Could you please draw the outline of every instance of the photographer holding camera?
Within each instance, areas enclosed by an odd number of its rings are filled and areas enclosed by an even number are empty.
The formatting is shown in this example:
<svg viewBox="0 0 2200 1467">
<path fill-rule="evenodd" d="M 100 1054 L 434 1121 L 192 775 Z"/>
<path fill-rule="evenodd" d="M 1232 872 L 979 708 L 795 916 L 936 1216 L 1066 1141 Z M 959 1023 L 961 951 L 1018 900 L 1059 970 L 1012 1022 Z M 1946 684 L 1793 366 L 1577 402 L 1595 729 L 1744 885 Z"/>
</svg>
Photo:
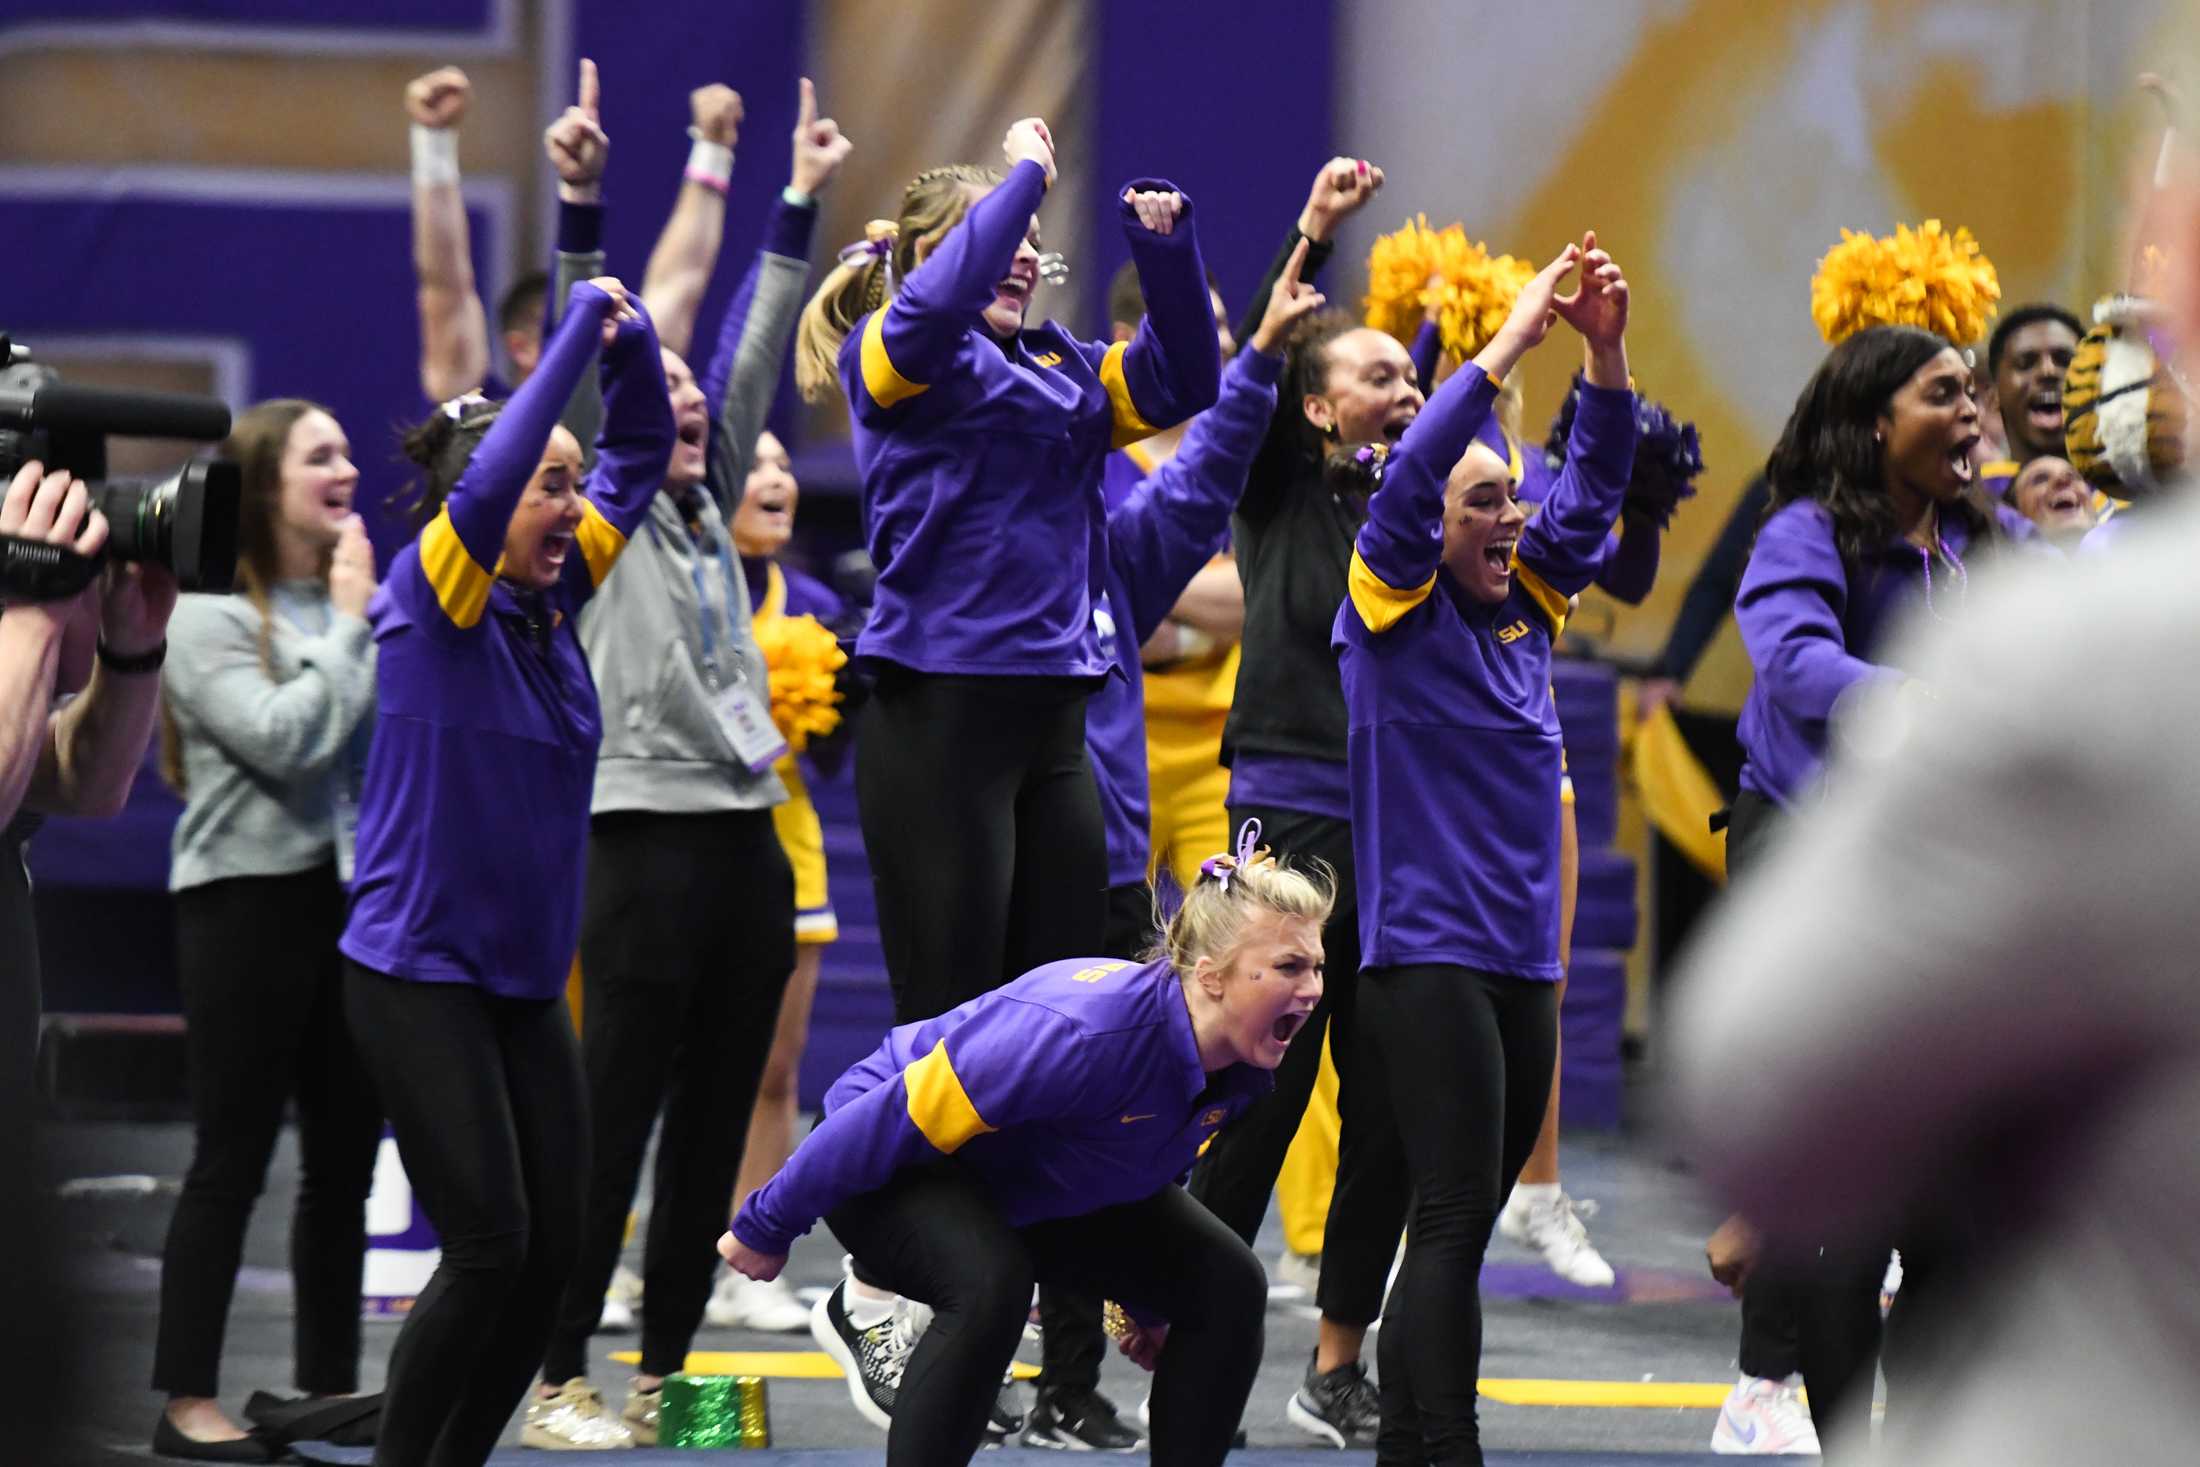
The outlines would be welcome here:
<svg viewBox="0 0 2200 1467">
<path fill-rule="evenodd" d="M 95 582 L 74 596 L 39 602 L 0 594 L 0 825 L 0 950 L 10 954 L 0 1017 L 0 1073 L 27 1087 L 38 1031 L 39 991 L 35 930 L 22 847 L 41 814 L 109 817 L 121 809 L 155 727 L 166 624 L 178 592 L 171 572 L 154 563 L 110 561 Z M 30 460 L 15 473 L 0 504 L 0 535 L 89 558 L 104 549 L 110 529 L 81 479 Z M 80 694 L 54 712 L 57 698 Z"/>
</svg>

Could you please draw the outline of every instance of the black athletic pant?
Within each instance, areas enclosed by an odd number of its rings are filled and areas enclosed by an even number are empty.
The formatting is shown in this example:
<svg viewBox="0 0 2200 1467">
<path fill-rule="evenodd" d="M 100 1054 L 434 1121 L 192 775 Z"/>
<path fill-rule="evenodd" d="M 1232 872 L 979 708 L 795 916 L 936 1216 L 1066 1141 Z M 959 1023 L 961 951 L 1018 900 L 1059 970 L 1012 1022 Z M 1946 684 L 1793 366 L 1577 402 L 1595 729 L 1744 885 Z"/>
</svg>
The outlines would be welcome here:
<svg viewBox="0 0 2200 1467">
<path fill-rule="evenodd" d="M 1105 844 L 1098 797 L 1084 748 L 1086 679 L 932 676 L 889 667 L 880 677 L 857 732 L 857 790 L 863 835 L 876 894 L 880 937 L 899 1024 L 935 1016 L 1047 962 L 1096 954 L 1102 941 L 1106 890 Z"/>
<path fill-rule="evenodd" d="M 1150 883 L 1142 882 L 1112 886 L 1107 890 L 1105 931 L 1100 953 L 1111 958 L 1140 963 L 1159 940 L 1154 903 L 1154 890 Z"/>
<path fill-rule="evenodd" d="M 344 1020 L 340 940 L 346 895 L 332 863 L 291 875 L 223 879 L 176 893 L 179 973 L 195 1148 L 165 1240 L 153 1387 L 172 1396 L 216 1397 L 226 1328 L 246 1231 L 291 1100 L 295 1096 L 302 1174 L 289 1237 L 294 1290 L 294 1384 L 306 1393 L 343 1394 L 357 1390 L 366 1206 L 380 1134 L 381 1110 Z"/>
<path fill-rule="evenodd" d="M 889 665 L 881 672 L 857 732 L 856 783 L 862 830 L 876 895 L 880 937 L 899 1024 L 932 1018 L 1045 963 L 1100 953 L 1106 921 L 1106 856 L 1101 811 L 1084 744 L 1089 680 L 1033 677 L 934 676 Z M 1099 1299 L 1042 1289 L 1043 1371 L 1050 1388 L 1067 1395 L 1096 1386 L 1103 1347 Z"/>
<path fill-rule="evenodd" d="M 1142 1201 L 1016 1229 L 1008 1226 L 994 1200 L 964 1170 L 951 1161 L 904 1171 L 883 1189 L 851 1200 L 826 1218 L 835 1235 L 883 1285 L 932 1306 L 935 1314 L 908 1362 L 896 1404 L 886 1458 L 888 1467 L 940 1467 L 969 1462 L 979 1449 L 990 1408 L 1017 1344 L 1034 1282 L 1118 1301 L 1139 1316 L 1165 1319 L 1171 1328 L 1154 1376 L 1151 1404 L 1151 1460 L 1158 1467 L 1219 1467 L 1226 1457 L 1260 1364 L 1266 1276 L 1251 1250 L 1181 1189 L 1171 1186 Z"/>
<path fill-rule="evenodd" d="M 355 1039 L 382 1096 L 413 1191 L 440 1237 L 441 1262 L 409 1315 L 391 1352 L 374 1467 L 481 1467 L 534 1376 L 577 1249 L 590 1134 L 577 1049 L 565 1001 L 500 998 L 472 985 L 401 981 L 346 962 L 345 1005 Z"/>
<path fill-rule="evenodd" d="M 1478 1279 L 1495 1219 L 1540 1134 L 1557 1049 L 1557 986 L 1443 964 L 1370 970 L 1362 975 L 1360 1001 L 1364 1026 L 1380 1046 L 1414 1192 L 1404 1262 L 1389 1302 L 1378 1344 L 1381 1413 L 1376 1462 L 1401 1467 L 1453 1467 L 1481 1463 L 1475 1394 L 1483 1340 Z"/>
<path fill-rule="evenodd" d="M 588 1374 L 587 1347 L 618 1259 L 652 1127 L 662 1110 L 645 1253 L 641 1332 L 642 1373 L 665 1376 L 680 1371 L 721 1265 L 715 1245 L 724 1232 L 746 1134 L 794 955 L 794 877 L 767 810 L 678 815 L 632 812 L 601 814 L 592 821 L 581 936 L 581 1045 L 594 1139 L 579 1255 L 542 1366 L 551 1383 Z"/>
<path fill-rule="evenodd" d="M 1339 1079 L 1340 1141 L 1337 1177 L 1326 1224 L 1317 1304 L 1326 1319 L 1363 1327 L 1382 1315 L 1384 1287 L 1403 1227 L 1411 1188 L 1383 1075 L 1388 1063 L 1357 1018 L 1360 944 L 1355 874 L 1349 821 L 1275 807 L 1230 803 L 1229 820 L 1233 832 L 1249 817 L 1262 821 L 1261 841 L 1279 856 L 1303 863 L 1316 857 L 1334 869 L 1337 903 L 1324 929 L 1324 995 L 1276 1072 L 1276 1090 L 1215 1137 L 1191 1175 L 1191 1192 L 1250 1244 L 1257 1236 L 1282 1165 L 1318 1076 L 1325 1026 Z"/>
<path fill-rule="evenodd" d="M 1805 1383 L 1814 1426 L 1829 1450 L 1847 1441 L 1869 1441 L 1869 1411 L 1883 1331 L 1879 1294 L 1891 1247 L 1885 1241 L 1859 1246 L 1824 1247 L 1809 1239 L 1767 1240 L 1767 1255 L 1744 1281 L 1738 1366 L 1744 1374 L 1777 1380 L 1800 1373 Z M 1786 821 L 1778 805 L 1744 789 L 1729 812 L 1727 863 L 1730 889 L 1761 863 Z"/>
</svg>

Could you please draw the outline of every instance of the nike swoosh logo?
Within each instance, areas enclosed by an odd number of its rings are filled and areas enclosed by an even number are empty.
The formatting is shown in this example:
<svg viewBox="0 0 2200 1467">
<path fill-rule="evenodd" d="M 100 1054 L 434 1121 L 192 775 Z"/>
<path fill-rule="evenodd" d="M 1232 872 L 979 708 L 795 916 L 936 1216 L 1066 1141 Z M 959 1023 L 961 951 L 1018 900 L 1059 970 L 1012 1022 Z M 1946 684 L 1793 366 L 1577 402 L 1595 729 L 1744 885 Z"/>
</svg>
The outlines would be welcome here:
<svg viewBox="0 0 2200 1467">
<path fill-rule="evenodd" d="M 1730 1411 L 1726 1413 L 1731 1432 L 1744 1445 L 1754 1444 L 1758 1430 L 1754 1423 L 1743 1423 Z"/>
<path fill-rule="evenodd" d="M 1125 1115 L 1121 1117 L 1121 1124 L 1129 1124 L 1154 1118 L 1156 1113 L 1149 1113 L 1140 1115 Z"/>
</svg>

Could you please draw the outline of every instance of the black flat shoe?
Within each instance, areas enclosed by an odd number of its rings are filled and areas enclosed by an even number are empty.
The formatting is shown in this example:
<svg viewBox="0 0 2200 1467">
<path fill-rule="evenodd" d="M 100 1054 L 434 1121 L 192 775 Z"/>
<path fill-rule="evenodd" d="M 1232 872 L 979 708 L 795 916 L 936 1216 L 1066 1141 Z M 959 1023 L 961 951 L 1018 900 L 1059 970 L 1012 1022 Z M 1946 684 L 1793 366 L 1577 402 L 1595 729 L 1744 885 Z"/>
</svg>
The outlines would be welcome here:
<svg viewBox="0 0 2200 1467">
<path fill-rule="evenodd" d="M 156 1456 L 195 1461 L 239 1463 L 266 1463 L 278 1461 L 276 1454 L 258 1438 L 250 1436 L 231 1441 L 201 1441 L 185 1436 L 163 1412 L 158 1419 L 152 1439 L 152 1450 Z"/>
</svg>

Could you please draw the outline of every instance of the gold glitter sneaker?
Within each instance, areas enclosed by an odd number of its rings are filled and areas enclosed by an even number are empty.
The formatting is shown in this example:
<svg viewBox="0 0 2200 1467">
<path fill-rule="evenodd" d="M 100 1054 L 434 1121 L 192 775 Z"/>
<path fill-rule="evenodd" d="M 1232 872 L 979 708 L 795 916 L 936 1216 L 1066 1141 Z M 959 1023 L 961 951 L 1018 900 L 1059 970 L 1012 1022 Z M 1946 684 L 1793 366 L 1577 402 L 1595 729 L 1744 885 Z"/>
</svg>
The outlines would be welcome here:
<svg viewBox="0 0 2200 1467">
<path fill-rule="evenodd" d="M 662 1399 L 662 1386 L 645 1391 L 637 1385 L 631 1385 L 621 1418 L 632 1434 L 637 1445 L 644 1447 L 659 1446 L 659 1424 Z"/>
<path fill-rule="evenodd" d="M 602 1451 L 632 1449 L 636 1444 L 635 1432 L 606 1409 L 601 1393 L 591 1387 L 585 1377 L 566 1381 L 554 1397 L 546 1397 L 534 1392 L 528 1403 L 520 1441 L 522 1447 L 556 1451 Z"/>
</svg>

